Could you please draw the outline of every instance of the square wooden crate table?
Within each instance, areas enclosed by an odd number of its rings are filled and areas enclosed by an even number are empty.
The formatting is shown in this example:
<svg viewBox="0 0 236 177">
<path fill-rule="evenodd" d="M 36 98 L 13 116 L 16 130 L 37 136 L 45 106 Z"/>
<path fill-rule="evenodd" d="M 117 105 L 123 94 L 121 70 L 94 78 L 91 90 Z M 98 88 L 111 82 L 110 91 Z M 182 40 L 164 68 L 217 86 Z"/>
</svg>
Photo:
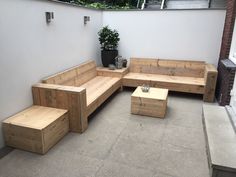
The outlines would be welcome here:
<svg viewBox="0 0 236 177">
<path fill-rule="evenodd" d="M 153 88 L 151 87 L 149 91 L 147 92 L 143 92 L 141 88 L 141 86 L 138 86 L 131 96 L 131 113 L 134 114 L 149 116 L 154 117 L 164 118 L 166 113 L 167 106 L 168 90 L 169 89 Z"/>
<path fill-rule="evenodd" d="M 33 106 L 28 108 L 21 112 L 3 121 L 3 131 L 5 139 L 6 145 L 25 150 L 42 154 L 44 154 L 63 137 L 69 130 L 69 126 L 68 111 L 66 110 L 46 107 L 38 106 Z"/>
</svg>

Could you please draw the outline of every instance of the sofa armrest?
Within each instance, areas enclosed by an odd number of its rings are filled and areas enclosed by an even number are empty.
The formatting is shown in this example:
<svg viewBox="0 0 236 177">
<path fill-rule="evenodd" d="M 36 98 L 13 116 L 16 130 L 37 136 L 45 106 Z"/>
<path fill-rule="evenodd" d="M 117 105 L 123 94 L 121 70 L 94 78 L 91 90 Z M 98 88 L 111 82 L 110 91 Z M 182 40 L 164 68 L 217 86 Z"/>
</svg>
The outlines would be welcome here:
<svg viewBox="0 0 236 177">
<path fill-rule="evenodd" d="M 206 102 L 213 102 L 215 97 L 215 89 L 216 85 L 217 77 L 218 72 L 214 65 L 210 64 L 206 64 L 205 69 L 204 77 L 205 83 L 205 89 L 203 99 Z"/>
<path fill-rule="evenodd" d="M 50 84 L 46 84 L 40 83 L 32 86 L 33 102 L 35 105 L 39 105 L 48 107 L 52 107 L 57 108 L 66 109 L 69 111 L 70 129 L 71 131 L 76 132 L 82 133 L 83 132 L 87 129 L 88 123 L 86 110 L 87 108 L 86 94 L 86 90 L 85 88 L 69 86 L 58 85 Z"/>
</svg>

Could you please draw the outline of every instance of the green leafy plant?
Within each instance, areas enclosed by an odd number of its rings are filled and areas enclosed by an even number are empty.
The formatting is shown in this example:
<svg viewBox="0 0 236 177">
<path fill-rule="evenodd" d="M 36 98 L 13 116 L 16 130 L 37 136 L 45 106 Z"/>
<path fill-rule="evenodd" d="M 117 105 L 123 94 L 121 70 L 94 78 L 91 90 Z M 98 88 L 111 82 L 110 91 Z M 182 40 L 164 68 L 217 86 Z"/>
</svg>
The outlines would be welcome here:
<svg viewBox="0 0 236 177">
<path fill-rule="evenodd" d="M 124 9 L 122 10 L 131 9 L 135 9 L 137 4 L 137 0 L 58 0 L 61 1 L 66 2 L 83 6 L 91 8 L 100 9 L 111 9 L 115 10 Z"/>
<path fill-rule="evenodd" d="M 118 46 L 118 42 L 120 41 L 119 34 L 117 31 L 118 30 L 113 30 L 111 29 L 107 26 L 103 27 L 98 33 L 99 37 L 99 41 L 101 45 L 102 50 L 116 50 Z"/>
<path fill-rule="evenodd" d="M 104 3 L 96 2 L 94 3 L 93 3 L 85 5 L 87 7 L 98 9 L 109 9 L 109 5 L 108 5 Z"/>
</svg>

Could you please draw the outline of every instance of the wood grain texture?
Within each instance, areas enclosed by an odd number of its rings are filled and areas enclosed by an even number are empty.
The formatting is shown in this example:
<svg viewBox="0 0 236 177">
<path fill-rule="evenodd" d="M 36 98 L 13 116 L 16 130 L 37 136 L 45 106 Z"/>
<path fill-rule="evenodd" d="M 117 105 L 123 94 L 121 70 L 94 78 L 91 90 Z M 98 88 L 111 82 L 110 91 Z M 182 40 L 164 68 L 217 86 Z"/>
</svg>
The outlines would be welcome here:
<svg viewBox="0 0 236 177">
<path fill-rule="evenodd" d="M 97 72 L 96 65 L 94 61 L 88 61 L 88 62 L 59 73 L 45 79 L 43 79 L 43 83 L 52 83 L 47 85 L 41 85 L 33 86 L 32 90 L 34 102 L 34 104 L 52 107 L 69 109 L 70 130 L 76 132 L 84 132 L 88 126 L 87 117 L 99 106 L 113 93 L 118 89 L 117 86 L 121 87 L 121 77 L 129 71 L 126 67 L 126 69 L 116 70 L 115 72 L 111 72 L 108 77 L 104 76 L 108 74 L 104 68 L 100 70 L 102 76 L 97 76 Z"/>
<path fill-rule="evenodd" d="M 149 116 L 154 117 L 164 118 L 166 113 L 167 106 L 168 90 L 169 89 L 151 88 L 150 88 L 149 92 L 142 92 L 141 88 L 139 85 L 133 93 L 131 97 L 131 113 L 134 114 Z"/>
<path fill-rule="evenodd" d="M 47 126 L 52 123 L 61 116 L 68 112 L 67 110 L 40 106 L 31 106 L 31 107 L 20 112 L 14 115 L 3 121 L 5 123 L 13 124 L 36 129 L 42 130 L 43 129 Z"/>
<path fill-rule="evenodd" d="M 207 102 L 213 102 L 217 77 L 217 71 L 214 65 L 208 64 L 202 61 L 173 60 L 154 59 L 142 58 L 131 58 L 130 62 L 129 73 L 124 76 L 122 80 L 122 86 L 136 87 L 144 84 L 148 84 L 152 87 L 166 88 L 171 91 L 175 91 L 191 93 L 203 94 L 204 96 L 203 100 Z"/>
<path fill-rule="evenodd" d="M 162 75 L 154 74 L 134 73 L 128 73 L 128 74 L 124 76 L 122 82 L 123 82 L 123 86 L 135 87 L 140 86 L 144 84 L 146 84 L 152 87 L 164 88 L 168 89 L 172 91 L 177 91 L 191 93 L 196 93 L 203 94 L 204 92 L 204 78 L 183 77 L 179 76 L 174 76 Z"/>
<path fill-rule="evenodd" d="M 89 101 L 89 104 L 87 106 L 87 115 L 89 115 L 93 112 L 108 98 L 116 91 L 121 87 L 121 79 L 117 78 L 113 78 L 113 79 L 107 82 L 110 82 L 103 85 L 100 85 L 102 86 L 98 88 L 96 92 L 92 89 L 94 88 L 88 88 L 88 92 L 92 94 L 90 95 L 89 93 L 87 97 Z"/>
<path fill-rule="evenodd" d="M 46 78 L 42 80 L 43 83 L 52 84 L 64 85 L 69 86 L 79 86 L 85 83 L 97 75 L 96 70 L 96 66 L 95 62 L 91 60 L 92 61 L 89 61 L 74 67 L 64 71 L 51 76 Z"/>
<path fill-rule="evenodd" d="M 109 77 L 97 76 L 81 86 L 81 87 L 86 88 L 87 98 L 87 106 L 88 106 L 98 99 L 103 93 L 107 92 L 107 90 L 117 83 L 120 82 L 121 79 L 116 77 Z"/>
<path fill-rule="evenodd" d="M 178 76 L 197 77 L 202 78 L 204 75 L 205 66 L 205 62 L 203 61 L 196 61 L 178 60 L 154 59 L 134 58 L 130 58 L 130 72 L 143 73 L 156 74 L 174 76 Z"/>
<path fill-rule="evenodd" d="M 97 74 L 98 76 L 113 77 L 117 77 L 121 78 L 128 73 L 129 69 L 127 68 L 117 69 L 113 70 L 109 70 L 109 68 L 101 67 L 97 67 Z"/>
<path fill-rule="evenodd" d="M 66 86 L 51 84 L 35 84 L 32 88 L 33 98 L 34 104 L 44 106 L 56 108 L 67 109 L 69 112 L 70 131 L 82 133 L 83 132 L 87 129 L 88 124 L 87 119 L 87 115 L 82 112 L 86 112 L 86 92 L 85 88 L 77 87 Z M 38 94 L 36 95 L 33 94 Z"/>
<path fill-rule="evenodd" d="M 205 83 L 205 87 L 203 99 L 206 102 L 213 102 L 215 97 L 215 90 L 217 79 L 218 72 L 214 66 L 215 65 L 207 64 L 206 63 L 205 69 L 205 73 L 204 77 Z"/>
<path fill-rule="evenodd" d="M 33 106 L 3 121 L 3 129 L 5 141 L 7 145 L 17 148 L 37 153 L 44 154 L 63 137 L 69 131 L 69 127 L 68 112 L 67 110 L 38 106 Z"/>
</svg>

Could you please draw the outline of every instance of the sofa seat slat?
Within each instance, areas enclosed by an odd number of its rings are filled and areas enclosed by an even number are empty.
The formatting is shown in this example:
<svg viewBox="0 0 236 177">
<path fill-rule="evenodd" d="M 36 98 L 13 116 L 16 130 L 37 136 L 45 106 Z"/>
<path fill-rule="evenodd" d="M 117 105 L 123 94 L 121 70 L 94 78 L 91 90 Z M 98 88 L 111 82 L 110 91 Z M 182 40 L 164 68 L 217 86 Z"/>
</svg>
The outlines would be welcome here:
<svg viewBox="0 0 236 177">
<path fill-rule="evenodd" d="M 111 87 L 115 84 L 120 81 L 120 78 L 112 77 L 96 76 L 96 77 L 85 83 L 86 84 L 81 85 L 81 87 L 86 88 L 86 92 L 87 92 L 86 96 L 87 100 L 87 106 L 89 106 L 104 93 Z"/>
<path fill-rule="evenodd" d="M 204 82 L 204 78 L 190 77 L 174 76 L 162 75 L 154 74 L 134 73 L 129 73 L 123 77 L 123 85 L 126 86 L 130 86 L 135 87 L 143 84 L 147 84 L 154 87 L 167 88 L 172 91 L 183 91 L 191 93 L 197 93 L 201 94 L 204 93 L 204 87 L 205 83 Z"/>
</svg>

